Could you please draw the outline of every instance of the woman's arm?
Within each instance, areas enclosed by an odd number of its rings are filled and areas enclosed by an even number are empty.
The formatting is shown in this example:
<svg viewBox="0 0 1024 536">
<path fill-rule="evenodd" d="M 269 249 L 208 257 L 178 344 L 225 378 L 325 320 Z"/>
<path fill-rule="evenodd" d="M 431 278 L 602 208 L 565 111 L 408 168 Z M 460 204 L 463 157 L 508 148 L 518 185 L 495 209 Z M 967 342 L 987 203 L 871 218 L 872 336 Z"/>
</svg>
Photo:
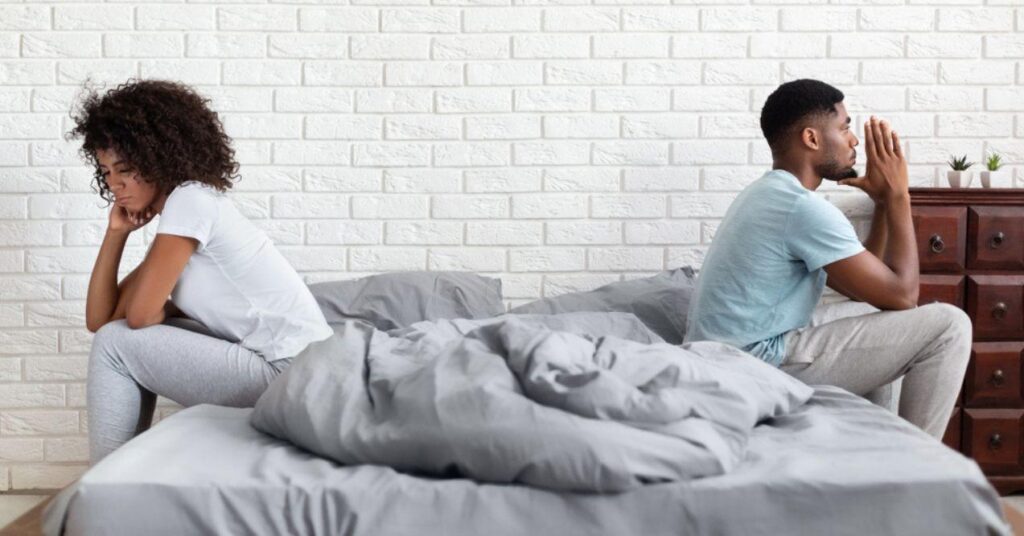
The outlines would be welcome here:
<svg viewBox="0 0 1024 536">
<path fill-rule="evenodd" d="M 109 321 L 117 320 L 126 318 L 127 303 L 133 294 L 137 286 L 137 279 L 138 267 L 122 280 L 119 286 L 119 296 L 117 306 Z M 182 311 L 169 299 L 165 302 L 164 311 L 165 318 L 177 317 L 182 318 L 190 318 Z"/>
<path fill-rule="evenodd" d="M 195 238 L 162 233 L 157 235 L 150 250 L 138 269 L 138 279 L 133 291 L 127 292 L 126 301 L 125 317 L 130 328 L 138 329 L 163 322 L 167 315 L 168 297 L 198 244 Z"/>
<path fill-rule="evenodd" d="M 130 233 L 146 225 L 154 216 L 153 210 L 148 208 L 140 212 L 128 212 L 124 207 L 114 204 L 109 213 L 108 226 L 90 278 L 86 304 L 86 327 L 91 332 L 95 332 L 108 322 L 118 317 L 117 313 L 122 306 L 122 294 L 129 292 L 135 283 L 137 269 L 132 271 L 118 286 L 117 275 L 124 248 Z"/>
<path fill-rule="evenodd" d="M 117 274 L 124 248 L 128 238 L 130 231 L 123 229 L 112 229 L 108 228 L 92 271 L 87 295 L 86 308 L 86 327 L 91 332 L 95 332 L 106 323 L 112 320 L 119 304 L 119 297 L 122 291 L 117 282 Z M 122 286 L 127 286 L 134 278 L 134 271 L 122 281 Z M 113 210 L 121 208 L 114 205 Z"/>
<path fill-rule="evenodd" d="M 123 207 L 116 204 L 111 207 L 108 228 L 91 276 L 86 306 L 86 326 L 93 333 L 112 320 L 124 318 L 130 328 L 137 329 L 160 323 L 170 314 L 182 313 L 167 299 L 190 258 L 200 243 L 196 238 L 165 233 L 158 233 L 141 264 L 135 269 L 118 286 L 116 278 L 124 247 L 130 233 L 146 225 L 159 212 L 151 206 L 140 212 L 129 212 Z"/>
</svg>

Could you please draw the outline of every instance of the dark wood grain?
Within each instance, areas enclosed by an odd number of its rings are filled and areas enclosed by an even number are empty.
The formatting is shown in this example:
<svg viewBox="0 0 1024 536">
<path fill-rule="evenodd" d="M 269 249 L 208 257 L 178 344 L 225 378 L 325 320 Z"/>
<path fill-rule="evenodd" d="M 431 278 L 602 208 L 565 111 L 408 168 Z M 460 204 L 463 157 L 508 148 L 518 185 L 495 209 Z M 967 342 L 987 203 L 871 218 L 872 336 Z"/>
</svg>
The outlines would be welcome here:
<svg viewBox="0 0 1024 536">
<path fill-rule="evenodd" d="M 967 311 L 972 320 L 975 340 L 1024 339 L 1024 275 L 972 275 L 968 277 L 967 294 Z"/>
<path fill-rule="evenodd" d="M 991 189 L 961 188 L 957 189 L 949 188 L 911 188 L 910 192 L 913 204 L 918 206 L 939 205 L 1001 205 L 1024 206 L 1024 189 L 995 188 Z"/>
<path fill-rule="evenodd" d="M 911 188 L 911 200 L 922 273 L 919 303 L 924 304 L 937 300 L 962 307 L 971 317 L 974 328 L 973 350 L 959 401 L 962 406 L 951 418 L 945 441 L 956 449 L 955 432 L 960 431 L 959 449 L 975 459 L 1001 495 L 1024 491 L 1024 441 L 1020 415 L 1024 412 L 1024 356 L 1024 189 L 985 189 Z M 932 237 L 937 234 L 943 239 L 943 252 L 931 251 Z M 964 276 L 962 286 L 954 274 Z M 993 434 L 999 434 L 999 441 L 993 442 Z M 961 245 L 965 253 L 958 257 Z"/>
<path fill-rule="evenodd" d="M 961 408 L 954 408 L 954 411 L 951 417 L 942 441 L 945 444 L 951 448 L 959 451 L 961 448 Z"/>
<path fill-rule="evenodd" d="M 1024 215 L 1017 207 L 997 206 L 971 206 L 968 211 L 970 238 L 968 247 L 967 266 L 972 269 L 985 270 L 1024 270 Z M 927 207 L 933 209 L 940 207 Z"/>
<path fill-rule="evenodd" d="M 1006 407 L 1019 408 L 1024 407 L 1024 398 L 1021 391 L 1022 353 L 1024 353 L 1024 341 L 1006 341 L 1004 342 L 978 342 L 973 345 L 971 359 L 965 378 L 964 395 L 964 406 L 970 408 L 997 407 Z"/>
<path fill-rule="evenodd" d="M 938 272 L 962 272 L 965 268 L 967 229 L 967 207 L 930 206 L 922 207 L 914 206 L 911 211 L 916 235 L 920 266 L 921 271 Z"/>
<path fill-rule="evenodd" d="M 979 409 L 965 408 L 963 412 L 962 445 L 965 453 L 973 458 L 986 474 L 994 475 L 1019 473 L 1021 458 L 1021 428 L 1024 409 Z"/>
<path fill-rule="evenodd" d="M 919 297 L 918 304 L 923 305 L 938 302 L 951 304 L 960 308 L 964 308 L 965 285 L 966 281 L 964 276 L 959 275 L 922 274 L 920 278 Z"/>
</svg>

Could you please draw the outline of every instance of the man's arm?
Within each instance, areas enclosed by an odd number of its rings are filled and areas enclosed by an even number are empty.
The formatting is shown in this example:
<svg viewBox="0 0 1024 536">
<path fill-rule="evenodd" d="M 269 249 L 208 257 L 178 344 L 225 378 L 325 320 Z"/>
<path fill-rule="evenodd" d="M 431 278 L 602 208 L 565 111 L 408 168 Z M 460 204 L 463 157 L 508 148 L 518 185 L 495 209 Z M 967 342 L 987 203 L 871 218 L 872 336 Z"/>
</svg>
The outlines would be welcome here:
<svg viewBox="0 0 1024 536">
<path fill-rule="evenodd" d="M 864 244 L 866 249 L 884 262 L 886 262 L 886 252 L 888 241 L 889 229 L 887 223 L 887 211 L 885 201 L 876 201 L 868 238 Z"/>
<path fill-rule="evenodd" d="M 881 309 L 907 309 L 916 307 L 919 293 L 919 266 L 911 213 L 906 162 L 896 134 L 888 130 L 888 125 L 877 122 L 873 116 L 870 123 L 865 125 L 866 150 L 873 170 L 865 179 L 865 191 L 874 192 L 885 200 L 885 222 L 889 230 L 884 255 L 890 256 L 890 266 L 872 252 L 866 251 L 825 266 L 829 280 L 844 291 Z"/>
<path fill-rule="evenodd" d="M 866 249 L 886 264 L 886 252 L 888 237 L 887 213 L 884 201 L 880 200 L 875 202 L 875 206 L 868 238 L 864 243 Z M 850 291 L 844 288 L 833 278 L 827 278 L 827 285 L 828 287 L 854 301 L 863 301 Z"/>
</svg>

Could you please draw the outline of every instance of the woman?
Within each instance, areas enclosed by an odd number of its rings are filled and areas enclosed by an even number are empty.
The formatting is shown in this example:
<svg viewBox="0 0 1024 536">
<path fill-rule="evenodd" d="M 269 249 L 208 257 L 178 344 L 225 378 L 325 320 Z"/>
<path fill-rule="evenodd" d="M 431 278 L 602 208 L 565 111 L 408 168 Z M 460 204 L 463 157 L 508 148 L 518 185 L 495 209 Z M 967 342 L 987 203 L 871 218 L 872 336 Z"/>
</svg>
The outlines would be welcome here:
<svg viewBox="0 0 1024 536">
<path fill-rule="evenodd" d="M 217 116 L 193 89 L 170 81 L 132 80 L 102 94 L 90 92 L 72 117 L 76 124 L 68 138 L 84 138 L 81 154 L 95 169 L 95 183 L 102 198 L 112 202 L 108 227 L 90 278 L 86 307 L 87 328 L 95 334 L 89 363 L 88 390 L 90 453 L 93 464 L 149 426 L 157 394 L 187 406 L 204 403 L 243 407 L 253 405 L 266 386 L 310 343 L 328 338 L 332 332 L 307 287 L 263 232 L 254 227 L 224 195 L 238 175 L 233 150 Z M 130 233 L 141 228 L 160 214 L 156 237 L 142 262 L 118 284 L 117 275 L 124 247 Z"/>
</svg>

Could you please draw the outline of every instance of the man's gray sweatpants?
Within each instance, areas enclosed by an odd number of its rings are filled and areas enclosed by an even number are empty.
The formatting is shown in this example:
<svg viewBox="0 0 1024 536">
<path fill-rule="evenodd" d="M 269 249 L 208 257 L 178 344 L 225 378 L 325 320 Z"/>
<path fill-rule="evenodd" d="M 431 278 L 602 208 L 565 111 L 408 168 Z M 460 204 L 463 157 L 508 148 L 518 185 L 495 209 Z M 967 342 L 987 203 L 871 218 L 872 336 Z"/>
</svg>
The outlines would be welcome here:
<svg viewBox="0 0 1024 536">
<path fill-rule="evenodd" d="M 235 343 L 217 338 L 198 322 L 180 318 L 169 318 L 165 323 L 136 330 L 129 328 L 124 320 L 109 322 L 95 333 L 90 356 L 87 383 L 87 393 L 90 457 L 93 464 L 150 426 L 157 394 L 186 406 L 208 403 L 237 407 L 251 407 L 274 378 L 290 364 L 291 358 L 268 362 L 258 353 Z"/>
<path fill-rule="evenodd" d="M 949 304 L 934 303 L 903 311 L 880 311 L 866 303 L 846 301 L 820 307 L 811 325 L 785 334 L 786 355 L 780 369 L 807 383 L 835 385 L 883 404 L 893 382 L 902 377 L 897 414 L 934 437 L 943 437 L 965 374 L 971 351 L 972 327 L 969 317 L 961 310 Z"/>
</svg>

